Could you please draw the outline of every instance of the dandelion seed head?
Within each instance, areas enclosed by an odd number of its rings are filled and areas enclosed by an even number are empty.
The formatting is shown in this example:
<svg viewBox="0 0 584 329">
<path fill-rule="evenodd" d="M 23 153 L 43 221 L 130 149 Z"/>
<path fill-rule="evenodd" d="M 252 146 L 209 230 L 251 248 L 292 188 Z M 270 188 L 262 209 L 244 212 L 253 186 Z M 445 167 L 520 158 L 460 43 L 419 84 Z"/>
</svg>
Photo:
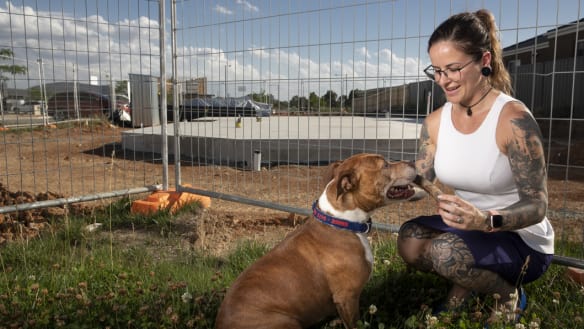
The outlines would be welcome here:
<svg viewBox="0 0 584 329">
<path fill-rule="evenodd" d="M 375 314 L 377 312 L 377 308 L 376 306 L 372 304 L 372 305 L 369 306 L 369 314 Z"/>
<path fill-rule="evenodd" d="M 193 298 L 193 297 L 188 291 L 184 293 L 183 293 L 181 297 L 181 300 L 184 302 L 182 303 L 187 303 L 191 301 Z"/>
</svg>

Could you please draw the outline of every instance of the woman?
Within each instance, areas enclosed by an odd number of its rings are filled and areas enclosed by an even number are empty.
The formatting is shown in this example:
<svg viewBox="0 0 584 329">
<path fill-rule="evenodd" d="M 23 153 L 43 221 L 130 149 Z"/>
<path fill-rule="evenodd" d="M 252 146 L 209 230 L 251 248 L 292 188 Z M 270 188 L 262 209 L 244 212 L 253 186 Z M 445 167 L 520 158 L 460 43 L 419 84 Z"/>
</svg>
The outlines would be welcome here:
<svg viewBox="0 0 584 329">
<path fill-rule="evenodd" d="M 429 39 L 428 50 L 432 64 L 423 71 L 444 90 L 448 102 L 425 118 L 421 131 L 419 156 L 416 165 L 419 173 L 431 181 L 438 180 L 455 191 L 454 195 L 443 194 L 438 204 L 438 215 L 418 217 L 403 224 L 399 233 L 398 250 L 405 262 L 420 270 L 435 272 L 452 282 L 447 305 L 459 304 L 473 292 L 502 296 L 498 303 L 508 307 L 507 320 L 516 321 L 516 308 L 523 310 L 526 305 L 526 297 L 520 285 L 536 280 L 548 269 L 554 250 L 554 232 L 546 216 L 547 205 L 546 168 L 541 134 L 537 124 L 525 105 L 510 96 L 510 76 L 503 66 L 501 46 L 497 37 L 497 29 L 493 15 L 488 10 L 480 10 L 473 13 L 463 13 L 452 16 L 437 27 Z M 496 320 L 494 311 L 489 321 Z"/>
</svg>

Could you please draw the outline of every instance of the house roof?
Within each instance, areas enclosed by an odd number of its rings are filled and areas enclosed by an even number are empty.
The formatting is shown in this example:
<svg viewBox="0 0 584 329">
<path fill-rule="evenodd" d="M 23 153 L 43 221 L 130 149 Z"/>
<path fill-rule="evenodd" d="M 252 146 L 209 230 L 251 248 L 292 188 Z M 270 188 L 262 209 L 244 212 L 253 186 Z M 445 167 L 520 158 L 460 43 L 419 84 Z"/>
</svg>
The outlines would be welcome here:
<svg viewBox="0 0 584 329">
<path fill-rule="evenodd" d="M 558 36 L 570 33 L 573 33 L 578 30 L 584 30 L 584 17 L 582 19 L 575 21 L 569 23 L 547 31 L 535 37 L 522 41 L 510 46 L 503 48 L 503 57 L 534 50 L 537 44 L 537 49 L 545 48 L 549 46 L 549 40 L 555 38 L 557 34 Z"/>
<path fill-rule="evenodd" d="M 101 95 L 108 96 L 110 95 L 110 85 L 96 85 L 81 83 L 77 83 L 77 90 L 80 92 L 88 92 Z M 50 95 L 61 92 L 71 92 L 75 90 L 73 82 L 57 82 L 53 83 L 49 83 L 45 85 L 46 91 L 48 95 Z"/>
</svg>

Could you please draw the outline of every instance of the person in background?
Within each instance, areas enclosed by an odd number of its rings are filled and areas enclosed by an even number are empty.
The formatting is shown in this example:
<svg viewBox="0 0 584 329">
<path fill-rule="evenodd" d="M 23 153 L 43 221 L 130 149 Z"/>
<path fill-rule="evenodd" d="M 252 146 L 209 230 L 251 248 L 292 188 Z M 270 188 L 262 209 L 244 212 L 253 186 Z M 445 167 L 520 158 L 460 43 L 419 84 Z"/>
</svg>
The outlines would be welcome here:
<svg viewBox="0 0 584 329">
<path fill-rule="evenodd" d="M 533 116 L 524 104 L 510 96 L 511 88 L 510 77 L 502 62 L 502 52 L 494 16 L 487 10 L 483 9 L 454 15 L 439 25 L 428 40 L 428 52 L 432 64 L 423 71 L 443 89 L 448 102 L 425 118 L 421 131 L 419 152 L 416 166 L 419 174 L 431 181 L 439 181 L 453 190 L 454 194 L 441 194 L 438 204 L 438 214 L 414 218 L 403 224 L 399 231 L 398 252 L 406 263 L 422 271 L 434 272 L 450 281 L 452 285 L 445 303 L 439 308 L 447 310 L 458 305 L 474 293 L 500 296 L 499 305 L 506 305 L 505 321 L 517 321 L 528 302 L 522 286 L 539 278 L 549 267 L 554 251 L 554 231 L 546 216 L 548 202 L 546 168 L 541 132 Z M 492 312 L 488 322 L 496 321 L 497 312 Z"/>
</svg>

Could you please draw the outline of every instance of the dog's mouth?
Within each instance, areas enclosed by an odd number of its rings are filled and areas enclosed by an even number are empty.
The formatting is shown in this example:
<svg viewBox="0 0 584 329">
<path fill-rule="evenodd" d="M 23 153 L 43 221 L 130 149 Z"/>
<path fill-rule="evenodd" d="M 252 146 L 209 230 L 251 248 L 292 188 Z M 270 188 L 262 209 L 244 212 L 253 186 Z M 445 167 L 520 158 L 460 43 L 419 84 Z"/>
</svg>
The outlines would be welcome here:
<svg viewBox="0 0 584 329">
<path fill-rule="evenodd" d="M 388 189 L 387 193 L 387 197 L 390 199 L 406 199 L 412 197 L 415 193 L 415 192 L 414 188 L 410 185 L 401 185 L 397 186 L 393 186 Z"/>
</svg>

